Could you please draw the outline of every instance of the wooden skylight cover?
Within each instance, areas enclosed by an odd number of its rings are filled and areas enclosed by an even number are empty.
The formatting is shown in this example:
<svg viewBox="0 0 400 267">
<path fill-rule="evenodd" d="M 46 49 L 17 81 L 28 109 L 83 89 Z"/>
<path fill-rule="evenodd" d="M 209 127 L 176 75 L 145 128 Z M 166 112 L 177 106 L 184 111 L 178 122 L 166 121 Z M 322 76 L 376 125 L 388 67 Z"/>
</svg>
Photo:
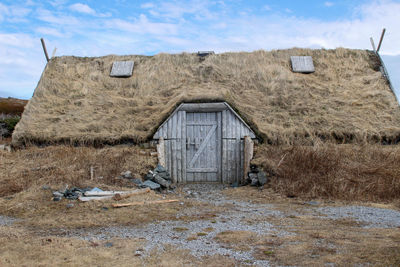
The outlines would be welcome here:
<svg viewBox="0 0 400 267">
<path fill-rule="evenodd" d="M 128 77 L 132 76 L 133 69 L 134 65 L 134 61 L 114 61 L 112 67 L 110 74 L 111 77 Z"/>
<path fill-rule="evenodd" d="M 298 73 L 311 73 L 315 72 L 315 70 L 312 57 L 310 56 L 291 56 L 290 59 L 291 59 L 292 71 Z"/>
</svg>

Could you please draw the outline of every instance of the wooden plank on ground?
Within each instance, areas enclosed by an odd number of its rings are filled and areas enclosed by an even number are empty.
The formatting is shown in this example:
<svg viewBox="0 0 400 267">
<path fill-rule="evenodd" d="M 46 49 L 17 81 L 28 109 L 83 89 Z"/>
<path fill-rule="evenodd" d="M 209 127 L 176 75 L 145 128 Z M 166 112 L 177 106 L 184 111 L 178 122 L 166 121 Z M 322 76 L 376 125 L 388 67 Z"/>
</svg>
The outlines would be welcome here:
<svg viewBox="0 0 400 267">
<path fill-rule="evenodd" d="M 113 196 L 116 194 L 124 195 L 125 194 L 132 194 L 130 195 L 136 194 L 140 194 L 149 192 L 148 190 L 150 189 L 146 188 L 144 189 L 139 189 L 127 191 L 96 191 L 94 192 L 88 191 L 84 193 L 84 196 L 88 197 L 101 196 Z"/>
<path fill-rule="evenodd" d="M 112 204 L 113 207 L 116 208 L 132 206 L 144 205 L 151 204 L 162 204 L 167 203 L 178 202 L 178 200 L 176 199 L 170 199 L 172 200 L 167 200 L 149 201 L 141 201 L 128 203 L 120 204 Z"/>
</svg>

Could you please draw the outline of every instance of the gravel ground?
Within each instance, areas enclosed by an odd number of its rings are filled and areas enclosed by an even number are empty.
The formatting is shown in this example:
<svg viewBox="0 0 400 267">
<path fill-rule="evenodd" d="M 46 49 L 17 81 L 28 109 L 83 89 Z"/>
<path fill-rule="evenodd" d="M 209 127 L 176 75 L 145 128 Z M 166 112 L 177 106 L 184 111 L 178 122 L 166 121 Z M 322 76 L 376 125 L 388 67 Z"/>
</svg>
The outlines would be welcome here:
<svg viewBox="0 0 400 267">
<path fill-rule="evenodd" d="M 378 208 L 362 206 L 347 206 L 343 207 L 322 207 L 315 210 L 327 216 L 328 218 L 333 219 L 351 218 L 358 222 L 365 224 L 364 228 L 387 228 L 400 227 L 400 212 L 393 210 Z"/>
<path fill-rule="evenodd" d="M 200 184 L 202 185 L 192 185 L 186 186 L 183 190 L 186 197 L 195 199 L 199 201 L 204 201 L 214 205 L 232 205 L 232 207 L 221 213 L 211 220 L 200 220 L 191 222 L 175 221 L 166 221 L 149 224 L 143 227 L 115 227 L 99 228 L 94 231 L 87 231 L 71 234 L 89 240 L 95 239 L 106 240 L 114 237 L 125 238 L 145 238 L 148 242 L 144 249 L 148 253 L 155 248 L 162 249 L 164 244 L 170 244 L 182 249 L 186 249 L 190 250 L 192 255 L 199 257 L 216 255 L 216 254 L 229 256 L 245 264 L 251 264 L 257 266 L 269 266 L 268 261 L 262 260 L 256 260 L 252 255 L 255 250 L 243 251 L 237 251 L 229 248 L 215 241 L 214 238 L 218 233 L 225 231 L 250 231 L 260 235 L 269 234 L 273 234 L 281 236 L 290 234 L 290 233 L 278 230 L 266 220 L 260 220 L 254 223 L 248 224 L 243 222 L 243 219 L 255 216 L 261 217 L 274 216 L 285 216 L 280 212 L 271 209 L 272 205 L 259 205 L 248 202 L 233 201 L 225 198 L 221 193 L 222 186 Z M 177 216 L 187 216 L 198 214 L 198 210 L 194 207 L 186 210 Z M 193 235 L 198 239 L 192 240 L 187 239 Z M 206 228 L 213 228 L 210 232 L 205 231 Z M 207 235 L 198 236 L 198 233 L 203 233 Z"/>
<path fill-rule="evenodd" d="M 272 204 L 256 204 L 245 201 L 238 201 L 227 198 L 220 192 L 226 187 L 222 185 L 208 184 L 191 184 L 183 187 L 180 197 L 193 199 L 197 201 L 208 203 L 212 205 L 225 207 L 224 211 L 219 213 L 214 218 L 189 222 L 181 221 L 166 221 L 156 222 L 138 227 L 103 227 L 90 230 L 86 229 L 67 231 L 59 228 L 66 236 L 82 238 L 86 240 L 107 240 L 113 238 L 138 238 L 147 240 L 144 250 L 143 255 L 147 255 L 154 249 L 163 250 L 165 244 L 173 245 L 181 249 L 188 249 L 193 256 L 198 257 L 217 255 L 225 255 L 235 259 L 244 265 L 249 264 L 255 266 L 269 266 L 269 262 L 264 260 L 256 260 L 253 256 L 255 247 L 248 251 L 237 251 L 214 240 L 217 234 L 226 231 L 250 231 L 260 236 L 267 235 L 287 236 L 294 234 L 281 230 L 278 225 L 275 226 L 268 222 L 269 217 L 285 218 L 292 215 L 297 216 L 300 211 L 315 217 L 333 219 L 351 218 L 363 224 L 367 228 L 385 228 L 400 227 L 400 211 L 362 206 L 326 207 L 320 207 L 317 201 L 301 211 L 295 209 L 284 212 L 276 210 Z M 195 206 L 184 210 L 176 217 L 187 217 L 199 215 L 199 209 Z M 11 225 L 16 219 L 0 215 L 0 226 Z M 248 222 L 249 217 L 254 220 Z M 204 208 L 201 212 L 207 212 Z"/>
<path fill-rule="evenodd" d="M 17 219 L 5 216 L 0 215 L 0 226 L 7 226 L 13 224 L 16 220 Z"/>
</svg>

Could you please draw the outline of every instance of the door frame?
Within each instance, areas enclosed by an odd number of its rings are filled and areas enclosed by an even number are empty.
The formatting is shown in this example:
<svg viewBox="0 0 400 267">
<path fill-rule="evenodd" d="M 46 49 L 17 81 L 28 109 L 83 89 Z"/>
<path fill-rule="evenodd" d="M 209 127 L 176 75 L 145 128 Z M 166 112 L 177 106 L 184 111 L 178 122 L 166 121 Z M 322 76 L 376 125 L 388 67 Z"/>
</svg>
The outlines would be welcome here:
<svg viewBox="0 0 400 267">
<path fill-rule="evenodd" d="M 186 112 L 221 112 L 220 135 L 221 142 L 219 155 L 220 163 L 220 174 L 219 172 L 220 183 L 226 182 L 224 179 L 224 175 L 227 171 L 223 169 L 223 162 L 225 154 L 224 151 L 224 143 L 223 128 L 225 127 L 222 114 L 227 111 L 231 111 L 248 130 L 248 135 L 253 139 L 257 138 L 253 131 L 249 126 L 235 111 L 228 103 L 223 102 L 193 103 L 188 102 L 182 103 L 175 107 L 171 114 L 164 120 L 154 133 L 153 138 L 154 140 L 158 140 L 162 137 L 165 141 L 165 158 L 168 159 L 165 165 L 169 165 L 168 171 L 169 169 L 175 182 L 180 183 L 187 183 L 186 176 L 187 175 L 186 168 Z M 179 152 L 174 159 L 174 165 L 177 160 L 179 168 L 176 173 L 176 169 L 171 165 L 172 155 L 170 154 L 174 151 Z M 182 129 L 175 135 L 174 131 L 170 131 L 170 126 L 174 129 Z M 178 120 L 172 120 L 173 116 L 178 116 Z M 181 115 L 177 114 L 181 111 Z"/>
</svg>

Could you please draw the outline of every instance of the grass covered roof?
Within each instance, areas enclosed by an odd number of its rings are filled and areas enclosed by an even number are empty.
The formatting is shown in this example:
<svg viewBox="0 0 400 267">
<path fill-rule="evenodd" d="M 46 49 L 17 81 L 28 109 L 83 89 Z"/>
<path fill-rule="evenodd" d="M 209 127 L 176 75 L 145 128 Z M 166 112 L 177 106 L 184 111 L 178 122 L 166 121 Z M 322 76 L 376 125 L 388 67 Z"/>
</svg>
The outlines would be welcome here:
<svg viewBox="0 0 400 267">
<path fill-rule="evenodd" d="M 340 142 L 397 142 L 400 137 L 400 109 L 393 93 L 379 70 L 379 59 L 370 51 L 339 48 L 334 50 L 294 49 L 285 50 L 211 54 L 201 61 L 196 54 L 160 54 L 153 56 L 111 56 L 87 58 L 67 56 L 54 58 L 47 64 L 33 96 L 26 107 L 21 120 L 13 133 L 13 144 L 28 142 L 67 142 L 88 144 L 97 143 L 117 143 L 125 141 L 142 142 L 149 139 L 166 117 L 182 102 L 226 101 L 236 110 L 265 142 L 276 144 L 307 144 L 319 139 Z M 315 72 L 310 74 L 292 73 L 289 56 L 313 56 Z M 109 77 L 113 61 L 133 60 L 135 64 L 132 77 L 127 78 Z"/>
</svg>

